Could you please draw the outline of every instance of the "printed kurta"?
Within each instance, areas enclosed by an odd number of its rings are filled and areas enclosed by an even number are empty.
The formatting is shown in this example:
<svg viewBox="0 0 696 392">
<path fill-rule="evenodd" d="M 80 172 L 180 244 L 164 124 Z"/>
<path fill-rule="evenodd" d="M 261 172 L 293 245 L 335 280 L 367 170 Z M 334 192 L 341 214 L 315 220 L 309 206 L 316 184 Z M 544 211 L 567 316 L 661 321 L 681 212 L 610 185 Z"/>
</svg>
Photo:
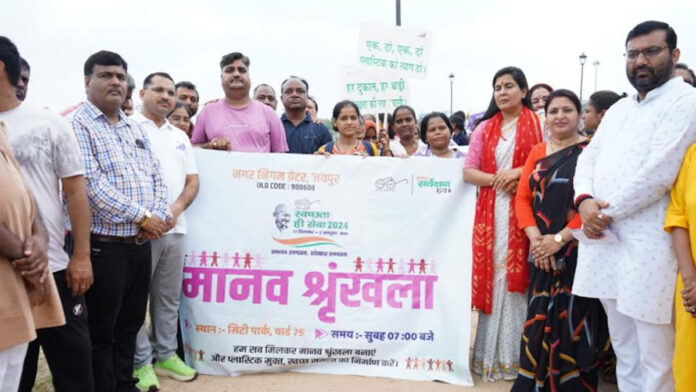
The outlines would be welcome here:
<svg viewBox="0 0 696 392">
<path fill-rule="evenodd" d="M 696 139 L 696 89 L 675 78 L 648 93 L 643 101 L 637 102 L 637 96 L 620 100 L 608 110 L 594 138 L 579 158 L 574 179 L 576 196 L 587 194 L 609 203 L 609 207 L 603 211 L 614 219 L 612 226 L 621 238 L 619 242 L 607 244 L 580 244 L 573 292 L 577 295 L 597 298 L 616 299 L 618 311 L 633 318 L 650 323 L 669 324 L 672 319 L 672 307 L 665 304 L 673 304 L 677 267 L 669 235 L 662 230 L 669 198 L 668 192 L 676 177 L 685 151 Z"/>
</svg>

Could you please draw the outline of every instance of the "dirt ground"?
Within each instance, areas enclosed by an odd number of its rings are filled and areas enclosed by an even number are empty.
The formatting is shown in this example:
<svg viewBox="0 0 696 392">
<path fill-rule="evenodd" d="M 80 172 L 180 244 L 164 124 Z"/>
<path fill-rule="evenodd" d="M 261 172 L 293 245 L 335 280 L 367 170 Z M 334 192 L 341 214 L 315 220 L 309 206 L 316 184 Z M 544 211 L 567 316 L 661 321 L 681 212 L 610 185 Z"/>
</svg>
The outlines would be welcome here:
<svg viewBox="0 0 696 392">
<path fill-rule="evenodd" d="M 437 382 L 409 381 L 381 378 L 353 376 L 337 376 L 291 373 L 280 373 L 278 374 L 264 374 L 250 375 L 233 378 L 202 376 L 190 383 L 182 383 L 167 379 L 160 379 L 162 391 L 182 392 L 217 391 L 223 392 L 252 391 L 264 392 L 325 391 L 338 392 L 369 391 L 392 392 L 452 392 L 465 390 L 495 392 L 509 391 L 513 382 L 501 381 L 493 383 L 483 382 L 480 377 L 474 374 L 475 387 L 469 388 Z M 599 384 L 599 392 L 619 392 L 615 385 Z"/>
<path fill-rule="evenodd" d="M 316 391 L 339 392 L 366 392 L 370 391 L 391 392 L 450 392 L 466 390 L 493 392 L 506 392 L 510 390 L 513 382 L 501 381 L 492 383 L 482 381 L 479 375 L 473 374 L 475 386 L 470 388 L 438 382 L 412 381 L 372 377 L 323 375 L 319 374 L 287 373 L 265 373 L 236 377 L 227 377 L 202 375 L 192 382 L 184 383 L 166 378 L 160 378 L 161 392 L 201 392 L 205 391 L 226 392 L 252 391 L 257 392 L 312 392 Z M 34 388 L 34 392 L 53 392 L 50 373 L 42 354 L 40 360 L 37 381 Z M 597 392 L 619 392 L 615 384 L 600 384 Z M 473 349 L 473 340 L 477 323 L 477 315 L 475 311 L 472 315 L 472 334 L 470 355 Z"/>
</svg>

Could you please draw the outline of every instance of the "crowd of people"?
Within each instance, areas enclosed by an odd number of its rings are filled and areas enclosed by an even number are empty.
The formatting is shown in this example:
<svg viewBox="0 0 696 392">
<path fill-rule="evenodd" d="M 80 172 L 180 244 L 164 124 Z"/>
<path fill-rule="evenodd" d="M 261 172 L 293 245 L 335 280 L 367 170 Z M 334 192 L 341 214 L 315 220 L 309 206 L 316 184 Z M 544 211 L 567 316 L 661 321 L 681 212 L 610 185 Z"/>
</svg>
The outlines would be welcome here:
<svg viewBox="0 0 696 392">
<path fill-rule="evenodd" d="M 493 74 L 491 102 L 469 134 L 466 113 L 430 113 L 419 119 L 414 108 L 402 104 L 389 115 L 362 114 L 355 103 L 344 99 L 333 107 L 330 130 L 317 116 L 318 102 L 309 95 L 309 82 L 290 75 L 279 87 L 284 114 L 278 117 L 275 88 L 263 83 L 251 90 L 250 59 L 238 51 L 224 55 L 219 63 L 224 97 L 202 104 L 194 83 L 174 80 L 167 72 L 153 72 L 145 78 L 138 93 L 143 107 L 134 109 L 135 82 L 128 74 L 128 63 L 117 53 L 102 50 L 89 56 L 84 65 L 86 100 L 57 114 L 22 103 L 28 93 L 31 67 L 8 38 L 0 37 L 0 255 L 0 391 L 31 391 L 36 377 L 39 348 L 43 349 L 57 391 L 157 391 L 160 376 L 191 382 L 198 374 L 183 361 L 177 336 L 186 228 L 185 211 L 200 189 L 193 148 L 247 152 L 369 156 L 395 158 L 415 156 L 460 159 L 464 181 L 478 187 L 472 245 L 472 305 L 479 313 L 471 368 L 486 381 L 512 380 L 512 391 L 596 391 L 601 369 L 616 355 L 616 380 L 621 391 L 692 391 L 696 382 L 696 363 L 691 358 L 696 346 L 696 230 L 689 229 L 696 221 L 696 79 L 692 70 L 681 62 L 676 33 L 667 23 L 648 21 L 635 26 L 626 37 L 626 75 L 637 93 L 630 95 L 598 90 L 584 104 L 572 91 L 538 83 L 530 88 L 525 75 L 518 67 L 506 67 Z M 149 302 L 150 328 L 144 326 Z"/>
</svg>

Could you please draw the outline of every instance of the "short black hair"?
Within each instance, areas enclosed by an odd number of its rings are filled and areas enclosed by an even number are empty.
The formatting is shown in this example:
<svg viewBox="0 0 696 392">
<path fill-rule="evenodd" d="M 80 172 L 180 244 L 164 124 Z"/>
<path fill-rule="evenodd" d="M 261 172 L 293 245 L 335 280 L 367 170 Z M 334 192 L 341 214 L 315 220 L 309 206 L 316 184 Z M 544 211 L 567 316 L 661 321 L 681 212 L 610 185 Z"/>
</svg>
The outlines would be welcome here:
<svg viewBox="0 0 696 392">
<path fill-rule="evenodd" d="M 672 27 L 668 24 L 664 22 L 656 21 L 646 21 L 637 25 L 628 33 L 625 44 L 627 45 L 629 41 L 636 37 L 648 34 L 656 30 L 665 30 L 666 34 L 666 39 L 669 49 L 672 50 L 676 49 L 677 45 L 677 37 L 676 33 Z"/>
<path fill-rule="evenodd" d="M 689 66 L 684 63 L 678 63 L 674 65 L 675 70 L 676 69 L 681 69 L 686 71 L 690 73 L 692 79 L 692 83 L 691 84 L 696 87 L 696 75 L 692 69 L 688 67 Z"/>
<path fill-rule="evenodd" d="M 247 68 L 250 67 L 250 61 L 248 57 L 239 52 L 234 52 L 226 54 L 222 57 L 220 63 L 220 67 L 221 69 L 225 67 L 225 66 L 234 62 L 235 61 L 240 60 L 244 63 Z"/>
<path fill-rule="evenodd" d="M 453 132 L 452 124 L 449 119 L 444 113 L 440 112 L 432 112 L 424 117 L 421 121 L 419 134 L 421 139 L 424 143 L 427 143 L 426 138 L 428 122 L 433 118 L 441 118 L 445 123 L 448 128 L 451 136 Z"/>
<path fill-rule="evenodd" d="M 152 83 L 152 79 L 155 77 L 160 77 L 168 79 L 174 83 L 174 81 L 172 77 L 167 73 L 163 72 L 156 72 L 149 74 L 144 80 L 143 85 L 143 89 L 147 88 L 148 85 Z"/>
<path fill-rule="evenodd" d="M 578 113 L 582 113 L 581 105 L 580 101 L 577 95 L 573 92 L 569 90 L 565 89 L 559 89 L 551 92 L 547 98 L 544 108 L 545 112 L 548 112 L 548 108 L 551 102 L 556 98 L 560 97 L 564 97 L 568 99 L 572 102 Z"/>
<path fill-rule="evenodd" d="M 261 83 L 254 88 L 253 93 L 255 94 L 258 89 L 262 87 L 266 87 L 270 88 L 273 92 L 274 96 L 276 94 L 275 89 L 274 91 L 273 87 L 268 84 L 264 83 Z"/>
<path fill-rule="evenodd" d="M 198 92 L 196 87 L 192 82 L 188 81 L 181 81 L 175 84 L 175 89 L 184 88 L 192 90 L 198 95 Z"/>
<path fill-rule="evenodd" d="M 135 89 L 136 85 L 135 80 L 128 72 L 127 74 L 127 89 L 131 90 L 131 91 Z"/>
<path fill-rule="evenodd" d="M 292 75 L 287 78 L 281 83 L 281 96 L 283 93 L 283 87 L 289 80 L 293 79 L 298 80 L 302 83 L 304 84 L 307 93 L 309 92 L 309 88 L 308 83 L 305 79 L 302 78 L 297 76 Z"/>
<path fill-rule="evenodd" d="M 125 60 L 118 54 L 110 51 L 102 50 L 91 55 L 86 61 L 84 65 L 84 76 L 92 76 L 94 65 L 111 66 L 122 66 L 126 73 L 128 70 L 127 64 Z"/>
<path fill-rule="evenodd" d="M 11 40 L 4 36 L 0 36 L 0 61 L 4 64 L 5 72 L 7 75 L 8 80 L 12 86 L 17 86 L 20 77 L 21 67 L 21 60 L 17 47 Z"/>
<path fill-rule="evenodd" d="M 21 69 L 24 69 L 28 71 L 29 72 L 31 72 L 31 68 L 28 62 L 24 58 L 20 56 Z"/>
<path fill-rule="evenodd" d="M 315 111 L 317 112 L 319 111 L 319 107 L 317 102 L 314 97 L 310 96 L 308 96 L 308 99 L 312 101 L 314 103 L 315 107 Z"/>
</svg>

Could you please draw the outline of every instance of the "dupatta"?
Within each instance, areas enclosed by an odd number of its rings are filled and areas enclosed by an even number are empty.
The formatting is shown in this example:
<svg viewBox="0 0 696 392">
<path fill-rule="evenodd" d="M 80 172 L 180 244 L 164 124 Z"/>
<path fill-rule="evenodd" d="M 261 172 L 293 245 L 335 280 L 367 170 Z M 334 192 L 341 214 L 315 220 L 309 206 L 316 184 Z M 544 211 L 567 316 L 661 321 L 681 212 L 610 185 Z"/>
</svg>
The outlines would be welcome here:
<svg viewBox="0 0 696 392">
<path fill-rule="evenodd" d="M 491 314 L 493 298 L 493 284 L 494 274 L 493 261 L 494 221 L 496 190 L 492 187 L 480 187 L 477 201 L 473 237 L 472 306 L 487 314 Z M 509 224 L 507 263 L 506 262 L 508 291 L 524 293 L 529 282 L 527 259 L 529 250 L 529 242 L 523 231 L 519 229 L 514 208 L 514 197 L 511 197 L 509 207 Z M 523 166 L 533 146 L 542 141 L 540 122 L 537 115 L 530 109 L 523 106 L 517 122 L 512 167 L 517 168 Z M 484 130 L 483 139 L 483 149 L 481 159 L 481 171 L 492 174 L 498 171 L 495 156 L 495 150 L 501 137 L 502 113 L 498 112 L 489 122 Z"/>
</svg>

